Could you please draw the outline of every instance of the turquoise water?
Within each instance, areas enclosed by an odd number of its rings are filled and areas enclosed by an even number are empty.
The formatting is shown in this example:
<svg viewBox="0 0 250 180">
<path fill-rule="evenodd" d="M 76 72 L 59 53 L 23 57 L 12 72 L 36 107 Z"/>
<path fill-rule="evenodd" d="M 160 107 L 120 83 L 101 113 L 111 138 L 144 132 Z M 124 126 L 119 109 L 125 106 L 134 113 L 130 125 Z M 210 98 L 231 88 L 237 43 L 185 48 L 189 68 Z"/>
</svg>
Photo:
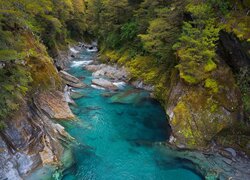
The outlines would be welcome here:
<svg viewBox="0 0 250 180">
<path fill-rule="evenodd" d="M 153 180 L 198 180 L 203 178 L 194 172 L 195 166 L 190 162 L 167 155 L 164 151 L 165 147 L 160 146 L 160 142 L 166 141 L 169 136 L 169 130 L 165 114 L 159 103 L 149 97 L 149 93 L 142 90 L 137 90 L 127 85 L 125 88 L 115 92 L 111 92 L 90 87 L 83 89 L 74 89 L 85 96 L 76 100 L 77 107 L 72 107 L 73 112 L 77 115 L 79 121 L 73 122 L 66 122 L 63 124 L 68 132 L 77 140 L 78 144 L 73 147 L 73 152 L 74 164 L 67 169 L 63 171 L 63 179 L 66 180 L 80 179 L 85 180 L 132 180 L 136 179 Z M 94 53 L 82 52 L 81 57 L 74 60 L 68 72 L 82 79 L 86 83 L 90 86 L 92 77 L 90 72 L 82 69 L 81 62 L 93 59 Z"/>
</svg>

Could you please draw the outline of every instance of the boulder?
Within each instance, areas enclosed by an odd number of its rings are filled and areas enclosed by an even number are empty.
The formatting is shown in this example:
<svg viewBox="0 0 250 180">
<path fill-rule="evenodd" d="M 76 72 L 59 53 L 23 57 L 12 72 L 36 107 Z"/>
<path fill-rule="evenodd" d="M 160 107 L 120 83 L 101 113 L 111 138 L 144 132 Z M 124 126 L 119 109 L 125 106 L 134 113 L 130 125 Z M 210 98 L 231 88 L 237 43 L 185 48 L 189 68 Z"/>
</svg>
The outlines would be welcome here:
<svg viewBox="0 0 250 180">
<path fill-rule="evenodd" d="M 79 83 L 80 80 L 77 78 L 66 72 L 61 70 L 59 73 L 61 77 L 65 80 L 69 81 L 73 83 Z"/>
<path fill-rule="evenodd" d="M 70 93 L 70 97 L 73 99 L 79 99 L 83 97 L 86 97 L 88 95 L 78 92 L 74 92 L 74 91 Z"/>
<path fill-rule="evenodd" d="M 206 148 L 219 133 L 233 126 L 239 119 L 241 112 L 239 97 L 240 93 L 234 81 L 233 75 L 227 66 L 221 66 L 214 72 L 213 76 L 219 85 L 218 92 L 214 92 L 200 84 L 192 86 L 184 82 L 177 76 L 171 76 L 176 78 L 172 80 L 172 86 L 166 100 L 166 111 L 169 117 L 169 122 L 171 126 L 173 138 L 171 138 L 171 143 L 181 148 L 202 149 Z"/>
<path fill-rule="evenodd" d="M 85 66 L 85 70 L 86 69 L 92 72 L 93 72 L 92 76 L 96 78 L 103 77 L 107 77 L 113 80 L 116 80 L 123 81 L 127 80 L 128 76 L 128 74 L 125 68 L 124 67 L 118 68 L 117 66 L 113 66 L 102 64 L 98 65 L 89 65 Z"/>
<path fill-rule="evenodd" d="M 118 90 L 118 87 L 113 84 L 112 82 L 102 78 L 98 78 L 100 79 L 93 79 L 92 82 L 93 84 L 104 88 L 106 89 L 113 90 Z"/>
<path fill-rule="evenodd" d="M 65 84 L 66 84 L 72 87 L 77 88 L 85 88 L 87 85 L 82 82 L 82 81 L 70 74 L 64 71 L 60 71 L 59 73 L 63 80 Z"/>
<path fill-rule="evenodd" d="M 104 66 L 102 65 L 88 65 L 84 66 L 85 69 L 89 71 L 94 72 L 102 68 Z"/>
</svg>

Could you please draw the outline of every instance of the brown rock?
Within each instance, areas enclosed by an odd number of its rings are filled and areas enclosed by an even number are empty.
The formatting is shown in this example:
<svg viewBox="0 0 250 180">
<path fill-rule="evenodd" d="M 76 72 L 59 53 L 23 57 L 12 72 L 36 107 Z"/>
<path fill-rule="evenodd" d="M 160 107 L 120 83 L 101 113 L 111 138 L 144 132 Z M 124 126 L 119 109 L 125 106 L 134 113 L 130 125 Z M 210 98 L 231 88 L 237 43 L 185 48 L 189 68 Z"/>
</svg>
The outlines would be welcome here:
<svg viewBox="0 0 250 180">
<path fill-rule="evenodd" d="M 71 111 L 67 103 L 63 94 L 64 93 L 58 92 L 60 91 L 57 91 L 53 92 L 48 92 L 40 93 L 35 99 L 35 103 L 38 104 L 41 109 L 48 114 L 50 118 L 57 119 L 72 119 L 75 117 Z"/>
</svg>

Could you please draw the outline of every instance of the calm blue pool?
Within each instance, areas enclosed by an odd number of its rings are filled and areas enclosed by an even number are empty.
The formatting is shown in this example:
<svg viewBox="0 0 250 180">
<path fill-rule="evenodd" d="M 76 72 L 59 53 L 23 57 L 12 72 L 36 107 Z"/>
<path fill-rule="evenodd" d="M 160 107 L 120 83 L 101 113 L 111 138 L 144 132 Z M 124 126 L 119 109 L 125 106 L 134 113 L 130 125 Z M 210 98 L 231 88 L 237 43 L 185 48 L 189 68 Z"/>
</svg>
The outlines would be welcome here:
<svg viewBox="0 0 250 180">
<path fill-rule="evenodd" d="M 169 135 L 169 130 L 165 114 L 163 109 L 159 103 L 149 97 L 149 93 L 145 91 L 136 89 L 127 85 L 125 88 L 115 92 L 111 92 L 92 88 L 74 89 L 85 96 L 76 100 L 77 107 L 72 107 L 73 112 L 76 114 L 79 120 L 74 122 L 67 122 L 63 123 L 67 131 L 75 138 L 78 143 L 72 148 L 74 162 L 73 165 L 63 171 L 63 180 L 138 180 L 198 180 L 203 178 L 195 173 L 193 164 L 182 159 L 167 156 L 165 152 L 165 147 L 158 144 L 167 140 Z M 74 59 L 69 70 L 70 73 L 80 78 L 85 77 L 83 81 L 89 85 L 91 84 L 92 74 L 82 68 L 82 61 L 87 61 L 93 59 L 96 54 L 83 51 L 80 58 Z"/>
</svg>

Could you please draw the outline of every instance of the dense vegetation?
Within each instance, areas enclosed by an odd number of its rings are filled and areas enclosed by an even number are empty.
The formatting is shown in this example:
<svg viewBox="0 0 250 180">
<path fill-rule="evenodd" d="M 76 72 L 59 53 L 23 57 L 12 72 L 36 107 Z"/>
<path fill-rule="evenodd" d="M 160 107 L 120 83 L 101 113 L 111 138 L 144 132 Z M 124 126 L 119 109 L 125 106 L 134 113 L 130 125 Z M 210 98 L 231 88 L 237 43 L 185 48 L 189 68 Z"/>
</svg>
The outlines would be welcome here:
<svg viewBox="0 0 250 180">
<path fill-rule="evenodd" d="M 48 88 L 52 88 L 52 85 L 58 87 L 60 84 L 60 80 L 58 77 L 52 61 L 47 52 L 53 57 L 57 56 L 58 49 L 65 47 L 72 39 L 80 39 L 83 35 L 85 31 L 86 25 L 84 22 L 83 14 L 85 7 L 82 0 L 11 0 L 0 0 L 0 84 L 0 119 L 3 120 L 12 112 L 18 109 L 27 92 L 31 93 L 38 90 L 42 90 Z"/>
<path fill-rule="evenodd" d="M 132 80 L 137 79 L 142 80 L 147 84 L 155 85 L 155 96 L 164 105 L 176 77 L 180 77 L 181 81 L 192 88 L 201 87 L 205 90 L 204 96 L 208 96 L 204 104 L 211 109 L 211 113 L 215 112 L 218 105 L 217 99 L 221 99 L 222 95 L 227 89 L 226 82 L 222 82 L 218 76 L 223 71 L 228 71 L 223 65 L 227 60 L 220 57 L 217 51 L 221 33 L 225 32 L 233 36 L 248 49 L 250 41 L 249 12 L 250 2 L 246 0 L 167 0 L 84 0 L 12 0 L 6 1 L 0 0 L 0 87 L 0 119 L 6 119 L 10 112 L 17 110 L 26 94 L 47 89 L 60 87 L 60 80 L 54 67 L 51 57 L 56 57 L 59 51 L 75 40 L 81 40 L 87 37 L 97 38 L 100 48 L 100 60 L 107 63 L 115 63 L 128 68 Z M 241 91 L 242 101 L 246 121 L 250 122 L 250 90 L 249 67 L 241 67 L 239 71 L 232 68 L 234 73 L 237 84 Z M 180 102 L 176 109 L 185 110 L 185 103 Z M 246 55 L 250 56 L 248 50 Z"/>
<path fill-rule="evenodd" d="M 182 1 L 174 0 L 138 0 L 136 1 L 124 0 L 117 2 L 113 0 L 88 0 L 86 6 L 86 16 L 88 24 L 88 31 L 96 36 L 100 42 L 101 50 L 101 59 L 112 63 L 115 62 L 127 66 L 133 78 L 137 79 L 141 79 L 145 82 L 155 85 L 155 95 L 159 100 L 163 100 L 167 96 L 169 84 L 177 69 L 181 78 L 188 84 L 195 85 L 203 84 L 212 93 L 217 93 L 221 85 L 216 79 L 213 74 L 218 68 L 219 58 L 216 52 L 220 33 L 223 31 L 234 34 L 239 40 L 247 42 L 249 47 L 250 36 L 249 25 L 250 18 L 249 13 L 250 2 L 246 0 L 241 1 L 233 0 L 220 1 L 216 0 L 196 1 L 186 0 Z M 241 77 L 236 78 L 241 89 L 243 97 L 243 102 L 246 114 L 246 119 L 249 119 L 249 74 L 245 72 L 243 76 L 241 72 L 236 72 L 236 76 L 241 73 Z"/>
</svg>

